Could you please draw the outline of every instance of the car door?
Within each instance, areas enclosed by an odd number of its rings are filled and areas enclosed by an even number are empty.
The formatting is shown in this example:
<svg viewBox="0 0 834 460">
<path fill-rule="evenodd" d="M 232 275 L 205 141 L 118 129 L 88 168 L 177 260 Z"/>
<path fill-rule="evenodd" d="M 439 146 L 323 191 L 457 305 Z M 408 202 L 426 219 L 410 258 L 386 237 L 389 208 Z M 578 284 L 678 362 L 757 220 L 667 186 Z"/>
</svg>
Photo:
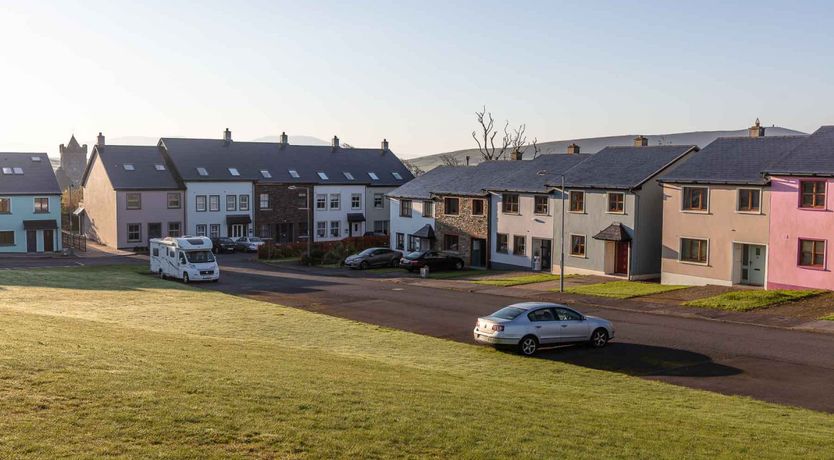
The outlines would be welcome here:
<svg viewBox="0 0 834 460">
<path fill-rule="evenodd" d="M 583 341 L 588 339 L 588 324 L 578 312 L 567 308 L 559 307 L 553 308 L 559 326 L 557 335 L 559 342 L 576 342 Z"/>
<path fill-rule="evenodd" d="M 442 261 L 437 252 L 431 251 L 424 254 L 424 259 L 427 266 L 432 270 L 442 270 Z"/>
<path fill-rule="evenodd" d="M 541 344 L 549 344 L 559 342 L 560 326 L 552 309 L 548 308 L 539 308 L 528 313 L 528 318 L 531 325 L 531 332 L 537 336 Z"/>
</svg>

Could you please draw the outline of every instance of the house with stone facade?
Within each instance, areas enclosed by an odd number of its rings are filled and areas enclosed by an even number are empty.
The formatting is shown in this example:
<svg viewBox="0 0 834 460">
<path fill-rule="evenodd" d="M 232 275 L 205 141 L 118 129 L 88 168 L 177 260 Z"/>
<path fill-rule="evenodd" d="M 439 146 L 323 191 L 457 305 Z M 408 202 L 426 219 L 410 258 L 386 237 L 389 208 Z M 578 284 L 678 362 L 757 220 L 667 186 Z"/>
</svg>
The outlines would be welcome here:
<svg viewBox="0 0 834 460">
<path fill-rule="evenodd" d="M 45 153 L 0 153 L 0 253 L 31 253 L 60 251 L 62 242 L 59 227 L 61 211 L 61 191 L 48 157 Z"/>
<path fill-rule="evenodd" d="M 633 146 L 607 147 L 573 167 L 565 175 L 565 188 L 561 188 L 558 180 L 549 184 L 564 194 L 564 199 L 554 201 L 555 212 L 561 215 L 564 206 L 565 274 L 589 274 L 617 276 L 632 280 L 657 278 L 660 274 L 662 213 L 663 195 L 660 184 L 654 179 L 678 166 L 699 148 L 693 145 L 668 145 L 648 146 L 646 137 L 637 136 Z M 553 235 L 561 236 L 561 218 L 554 220 Z M 553 263 L 553 272 L 558 274 L 559 266 Z"/>
<path fill-rule="evenodd" d="M 148 248 L 150 239 L 170 236 L 175 237 L 183 235 L 185 219 L 184 187 L 178 176 L 156 146 L 105 145 L 103 136 L 99 136 L 98 143 L 94 147 L 81 181 L 85 198 L 74 213 L 81 219 L 81 232 L 91 240 L 110 247 L 125 249 Z"/>
<path fill-rule="evenodd" d="M 764 286 L 768 277 L 767 270 L 770 242 L 770 226 L 773 219 L 779 220 L 772 208 L 771 179 L 761 173 L 770 165 L 805 140 L 807 136 L 765 136 L 765 129 L 758 122 L 749 129 L 748 137 L 719 138 L 697 152 L 691 154 L 685 162 L 659 179 L 663 193 L 663 223 L 661 280 L 664 284 L 701 285 L 712 284 L 729 286 L 738 284 Z"/>
</svg>

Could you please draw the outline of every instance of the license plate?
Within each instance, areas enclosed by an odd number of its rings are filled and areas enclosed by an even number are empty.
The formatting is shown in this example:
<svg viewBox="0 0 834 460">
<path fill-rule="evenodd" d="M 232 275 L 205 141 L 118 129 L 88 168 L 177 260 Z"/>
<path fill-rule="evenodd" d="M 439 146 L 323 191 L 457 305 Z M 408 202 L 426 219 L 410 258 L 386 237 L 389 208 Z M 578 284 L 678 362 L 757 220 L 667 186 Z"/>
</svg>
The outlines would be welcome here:
<svg viewBox="0 0 834 460">
<path fill-rule="evenodd" d="M 214 274 L 214 272 L 213 270 L 210 270 L 206 271 L 200 271 L 200 274 L 203 275 L 210 275 Z"/>
</svg>

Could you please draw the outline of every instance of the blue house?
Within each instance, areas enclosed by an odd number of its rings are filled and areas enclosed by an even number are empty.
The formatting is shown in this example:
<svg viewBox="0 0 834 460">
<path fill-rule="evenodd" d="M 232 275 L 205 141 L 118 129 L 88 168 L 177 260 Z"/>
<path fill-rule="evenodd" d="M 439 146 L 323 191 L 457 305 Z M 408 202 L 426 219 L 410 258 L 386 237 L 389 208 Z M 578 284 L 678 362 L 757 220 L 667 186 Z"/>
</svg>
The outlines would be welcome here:
<svg viewBox="0 0 834 460">
<path fill-rule="evenodd" d="M 61 191 L 47 155 L 43 153 L 0 153 L 0 253 L 21 253 L 52 252 L 61 250 L 60 220 L 61 212 Z"/>
</svg>

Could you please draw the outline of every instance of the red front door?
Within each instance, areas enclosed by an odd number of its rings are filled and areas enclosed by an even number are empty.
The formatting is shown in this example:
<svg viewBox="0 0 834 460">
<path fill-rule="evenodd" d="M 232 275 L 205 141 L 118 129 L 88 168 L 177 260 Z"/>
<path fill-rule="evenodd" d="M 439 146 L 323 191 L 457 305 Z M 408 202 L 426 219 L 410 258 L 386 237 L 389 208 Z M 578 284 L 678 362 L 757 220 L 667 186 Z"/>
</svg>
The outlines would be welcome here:
<svg viewBox="0 0 834 460">
<path fill-rule="evenodd" d="M 622 274 L 628 274 L 629 247 L 629 242 L 616 242 L 616 252 L 615 273 Z"/>
</svg>

